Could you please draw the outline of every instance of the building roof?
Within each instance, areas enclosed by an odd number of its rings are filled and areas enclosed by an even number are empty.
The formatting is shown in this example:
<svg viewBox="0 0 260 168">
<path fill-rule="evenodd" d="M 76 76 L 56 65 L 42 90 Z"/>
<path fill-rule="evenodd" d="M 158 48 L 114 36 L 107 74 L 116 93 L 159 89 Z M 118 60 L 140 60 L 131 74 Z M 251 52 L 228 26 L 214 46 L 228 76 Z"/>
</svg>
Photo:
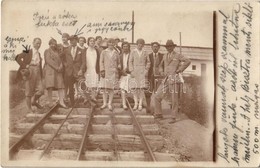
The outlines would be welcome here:
<svg viewBox="0 0 260 168">
<path fill-rule="evenodd" d="M 192 60 L 213 60 L 213 48 L 203 47 L 186 46 L 182 46 L 181 49 L 181 54 L 188 57 Z M 150 53 L 152 52 L 151 45 L 149 44 L 145 44 L 144 49 Z M 167 53 L 167 51 L 164 45 L 161 45 L 159 52 L 163 53 Z M 135 48 L 136 48 L 136 44 L 132 43 L 130 45 L 131 50 Z M 180 48 L 178 45 L 175 49 L 175 51 L 180 53 Z"/>
</svg>

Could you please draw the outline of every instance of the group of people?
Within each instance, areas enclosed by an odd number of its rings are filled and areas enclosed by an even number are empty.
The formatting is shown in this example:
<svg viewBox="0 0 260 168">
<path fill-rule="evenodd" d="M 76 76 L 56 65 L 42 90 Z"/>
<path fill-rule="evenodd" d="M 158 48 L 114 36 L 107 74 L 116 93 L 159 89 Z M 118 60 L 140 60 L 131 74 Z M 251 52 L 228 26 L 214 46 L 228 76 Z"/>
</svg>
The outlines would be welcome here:
<svg viewBox="0 0 260 168">
<path fill-rule="evenodd" d="M 119 47 L 120 38 L 111 38 L 104 40 L 101 36 L 85 38 L 74 35 L 70 36 L 66 33 L 62 33 L 62 44 L 58 44 L 56 40 L 52 38 L 49 42 L 49 48 L 44 51 L 44 65 L 42 69 L 42 58 L 38 50 L 42 42 L 40 38 L 33 39 L 33 48 L 28 52 L 24 52 L 17 55 L 16 60 L 20 67 L 18 71 L 18 77 L 25 80 L 25 92 L 27 105 L 29 112 L 33 112 L 32 107 L 42 108 L 39 102 L 39 98 L 43 95 L 44 87 L 48 92 L 48 106 L 53 106 L 52 93 L 53 90 L 58 90 L 59 100 L 59 105 L 64 108 L 73 107 L 75 103 L 75 97 L 82 91 L 81 87 L 82 81 L 88 89 L 92 102 L 96 102 L 96 97 L 99 92 L 103 94 L 103 104 L 100 108 L 102 109 L 107 108 L 112 111 L 113 107 L 112 103 L 114 94 L 114 90 L 120 89 L 122 100 L 122 108 L 127 109 L 128 107 L 126 101 L 126 93 L 132 93 L 134 100 L 133 110 L 142 110 L 143 106 L 143 100 L 146 100 L 147 108 L 147 112 L 151 113 L 151 98 L 154 93 L 154 114 L 156 118 L 162 118 L 161 100 L 170 92 L 171 87 L 174 83 L 176 74 L 180 73 L 186 69 L 190 64 L 190 60 L 186 57 L 174 51 L 176 45 L 172 40 L 168 40 L 165 46 L 168 52 L 165 54 L 159 53 L 160 45 L 158 42 L 151 43 L 153 53 L 149 53 L 143 49 L 145 44 L 144 39 L 138 39 L 136 49 L 130 50 L 130 43 L 123 41 Z M 172 103 L 172 119 L 176 121 L 176 116 L 178 105 L 178 98 L 175 93 L 171 93 Z M 159 87 L 155 87 L 155 79 L 160 75 L 165 77 Z"/>
</svg>

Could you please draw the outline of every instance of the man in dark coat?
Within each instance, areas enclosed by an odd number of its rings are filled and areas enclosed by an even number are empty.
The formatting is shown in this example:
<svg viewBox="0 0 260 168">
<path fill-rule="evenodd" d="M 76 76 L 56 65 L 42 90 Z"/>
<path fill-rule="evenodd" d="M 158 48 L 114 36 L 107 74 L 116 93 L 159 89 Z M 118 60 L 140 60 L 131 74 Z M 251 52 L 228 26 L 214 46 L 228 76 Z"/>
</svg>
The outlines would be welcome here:
<svg viewBox="0 0 260 168">
<path fill-rule="evenodd" d="M 148 75 L 148 79 L 149 85 L 148 90 L 145 91 L 145 94 L 147 106 L 147 113 L 151 113 L 151 109 L 150 105 L 151 101 L 151 97 L 152 93 L 156 91 L 155 84 L 156 81 L 155 80 L 158 75 L 160 75 L 159 70 L 159 66 L 163 58 L 163 54 L 159 52 L 160 46 L 161 45 L 157 42 L 153 42 L 152 44 L 151 42 L 151 47 L 153 52 L 149 54 L 149 58 L 151 62 L 151 67 L 149 68 Z"/>
<path fill-rule="evenodd" d="M 96 36 L 95 40 L 96 40 L 95 48 L 98 50 L 99 54 L 100 55 L 103 49 L 101 45 L 102 43 L 102 37 L 100 36 Z"/>
<path fill-rule="evenodd" d="M 41 45 L 41 39 L 36 37 L 33 41 L 33 47 L 32 49 L 28 51 L 24 51 L 23 53 L 17 55 L 15 59 L 20 66 L 20 67 L 17 74 L 18 80 L 24 79 L 25 81 L 25 91 L 26 101 L 27 107 L 29 112 L 33 112 L 32 107 L 32 105 L 36 107 L 40 109 L 44 108 L 39 104 L 39 98 L 43 95 L 43 91 L 42 78 L 43 77 L 42 70 L 42 59 L 40 55 L 39 51 L 38 51 Z"/>
<path fill-rule="evenodd" d="M 64 58 L 63 60 L 63 64 L 65 68 L 65 73 L 64 78 L 65 88 L 67 88 L 65 91 L 65 93 L 67 93 L 67 89 L 69 90 L 69 94 L 71 106 L 75 105 L 74 104 L 74 89 L 73 87 L 75 82 L 83 75 L 85 71 L 86 61 L 86 53 L 81 49 L 78 47 L 77 46 L 78 38 L 76 35 L 72 35 L 69 40 L 71 45 L 63 51 L 62 56 Z"/>
<path fill-rule="evenodd" d="M 120 42 L 120 39 L 117 37 L 114 38 L 115 42 L 115 46 L 114 47 L 116 51 L 120 54 L 122 53 L 122 49 L 119 45 L 118 47 L 118 43 Z"/>
</svg>

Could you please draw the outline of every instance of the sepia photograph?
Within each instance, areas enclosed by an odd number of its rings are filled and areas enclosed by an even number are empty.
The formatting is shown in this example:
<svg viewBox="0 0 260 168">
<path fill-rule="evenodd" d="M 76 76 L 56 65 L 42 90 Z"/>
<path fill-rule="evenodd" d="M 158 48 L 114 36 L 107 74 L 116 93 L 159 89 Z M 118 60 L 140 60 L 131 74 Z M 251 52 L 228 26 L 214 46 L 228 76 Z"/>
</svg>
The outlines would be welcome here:
<svg viewBox="0 0 260 168">
<path fill-rule="evenodd" d="M 144 166 L 148 163 L 176 163 L 201 163 L 213 163 L 222 158 L 224 162 L 233 162 L 239 166 L 239 157 L 234 153 L 236 146 L 222 137 L 232 133 L 228 126 L 222 129 L 219 120 L 240 131 L 236 119 L 236 104 L 226 105 L 231 114 L 223 113 L 223 99 L 230 90 L 216 80 L 232 82 L 231 90 L 236 89 L 235 70 L 217 58 L 224 58 L 223 51 L 226 47 L 229 63 L 233 65 L 238 61 L 241 72 L 248 64 L 243 66 L 243 60 L 237 61 L 235 52 L 227 48 L 231 46 L 238 50 L 241 43 L 235 41 L 240 36 L 229 32 L 220 25 L 230 22 L 238 27 L 238 17 L 242 10 L 250 11 L 250 5 L 240 4 L 229 5 L 233 9 L 231 15 L 219 10 L 195 9 L 200 5 L 191 3 L 186 10 L 184 4 L 177 5 L 172 2 L 154 2 L 80 1 L 43 1 L 11 0 L 2 2 L 2 30 L 1 34 L 2 76 L 7 82 L 1 89 L 2 105 L 2 134 L 1 140 L 3 157 L 13 166 L 24 165 L 73 166 L 96 166 L 100 163 L 106 164 L 129 163 L 129 166 Z M 256 111 L 259 97 L 254 100 L 245 95 L 242 100 L 254 102 Z M 219 148 L 220 137 L 226 143 Z M 240 29 L 246 33 L 246 26 Z M 228 43 L 230 37 L 236 39 Z M 95 164 L 85 165 L 90 161 Z M 217 40 L 220 35 L 224 39 Z M 241 84 L 242 89 L 247 87 Z M 222 113 L 218 113 L 219 107 Z M 232 157 L 232 153 L 237 157 Z"/>
</svg>

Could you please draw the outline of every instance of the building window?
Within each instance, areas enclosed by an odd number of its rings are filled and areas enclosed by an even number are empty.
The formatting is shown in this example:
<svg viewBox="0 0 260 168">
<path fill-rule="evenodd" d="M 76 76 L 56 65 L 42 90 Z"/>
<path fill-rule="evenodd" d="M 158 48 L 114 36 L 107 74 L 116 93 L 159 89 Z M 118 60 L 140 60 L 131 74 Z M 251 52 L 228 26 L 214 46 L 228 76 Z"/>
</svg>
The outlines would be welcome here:
<svg viewBox="0 0 260 168">
<path fill-rule="evenodd" d="M 192 65 L 192 70 L 196 70 L 196 65 Z"/>
</svg>

